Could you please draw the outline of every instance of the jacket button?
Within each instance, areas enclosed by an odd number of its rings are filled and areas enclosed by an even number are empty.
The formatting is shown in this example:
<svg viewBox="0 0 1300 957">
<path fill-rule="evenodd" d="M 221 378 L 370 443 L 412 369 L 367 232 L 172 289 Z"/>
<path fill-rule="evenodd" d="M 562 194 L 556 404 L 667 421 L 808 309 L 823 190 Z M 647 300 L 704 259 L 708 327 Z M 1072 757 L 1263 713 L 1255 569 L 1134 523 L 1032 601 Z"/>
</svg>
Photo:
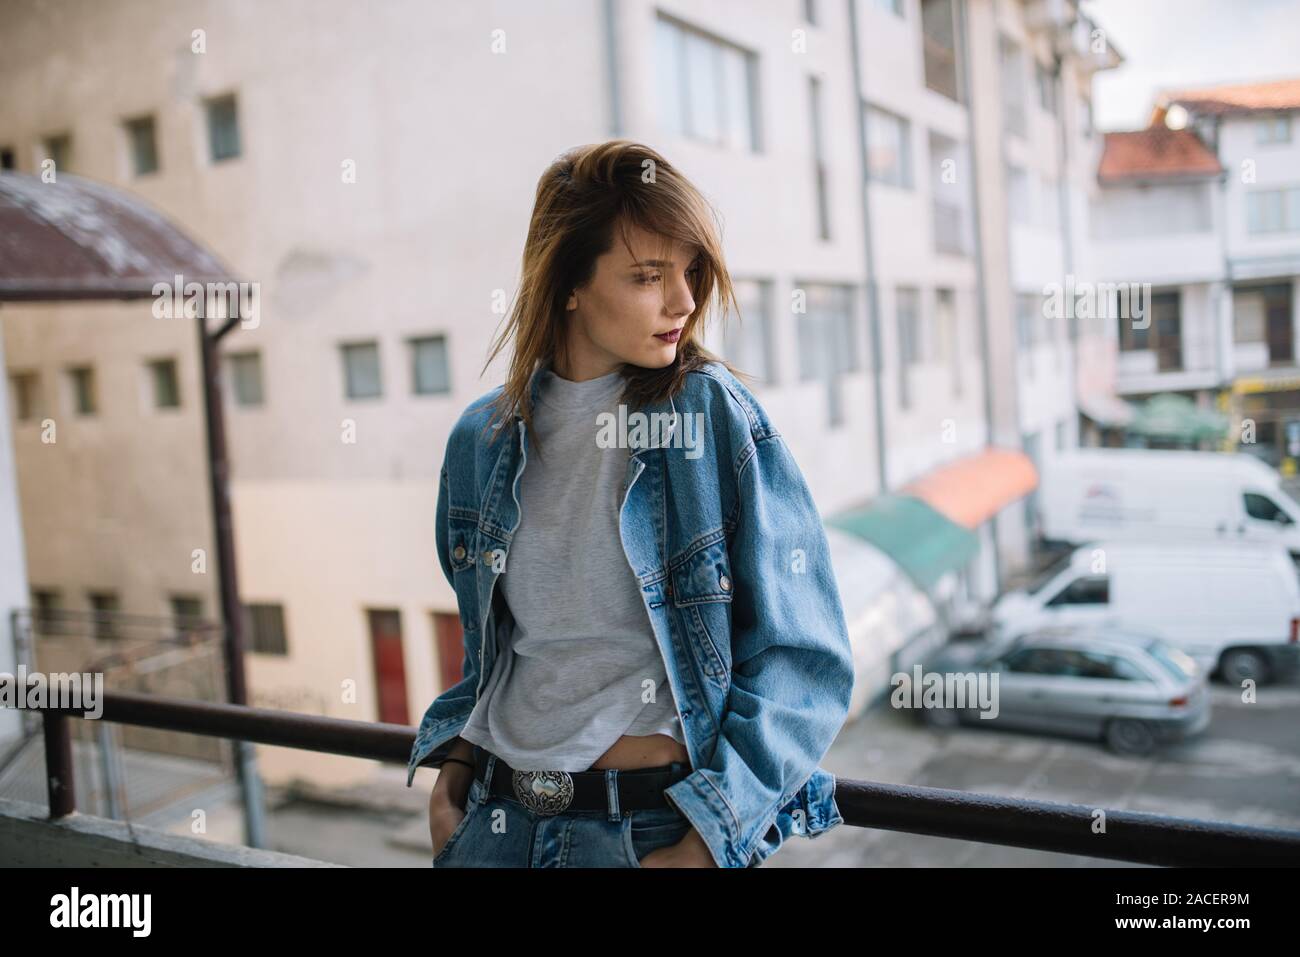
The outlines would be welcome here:
<svg viewBox="0 0 1300 957">
<path fill-rule="evenodd" d="M 456 560 L 463 560 L 466 555 L 466 548 L 462 545 L 457 545 L 453 552 L 453 555 Z"/>
<path fill-rule="evenodd" d="M 730 591 L 731 587 L 731 581 L 727 575 L 724 574 L 720 576 L 719 583 L 721 588 L 725 591 Z"/>
</svg>

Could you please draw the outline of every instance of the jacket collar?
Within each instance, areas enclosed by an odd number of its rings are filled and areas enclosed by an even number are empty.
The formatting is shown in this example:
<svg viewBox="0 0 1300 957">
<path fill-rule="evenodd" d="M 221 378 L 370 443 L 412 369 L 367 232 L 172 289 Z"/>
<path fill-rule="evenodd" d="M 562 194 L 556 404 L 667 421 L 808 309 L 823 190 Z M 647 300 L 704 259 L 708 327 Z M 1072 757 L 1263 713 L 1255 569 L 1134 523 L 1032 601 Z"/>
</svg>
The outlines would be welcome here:
<svg viewBox="0 0 1300 957">
<path fill-rule="evenodd" d="M 655 448 L 670 446 L 675 430 L 679 427 L 679 419 L 673 398 L 669 397 L 667 400 L 651 403 L 642 410 L 647 416 L 647 421 L 651 423 L 662 421 L 653 417 L 656 413 L 669 415 L 668 424 L 663 430 L 663 434 L 656 444 L 652 429 L 646 428 L 646 442 L 636 443 L 636 433 L 629 434 L 628 441 L 632 457 L 639 456 Z M 529 379 L 529 392 L 531 408 L 536 408 L 543 373 L 551 369 L 551 360 L 541 360 Z M 522 413 L 516 408 L 513 419 L 520 434 L 520 444 L 524 442 L 522 424 L 523 420 Z M 620 426 L 627 420 L 620 414 Z M 628 413 L 629 418 L 637 413 Z"/>
</svg>

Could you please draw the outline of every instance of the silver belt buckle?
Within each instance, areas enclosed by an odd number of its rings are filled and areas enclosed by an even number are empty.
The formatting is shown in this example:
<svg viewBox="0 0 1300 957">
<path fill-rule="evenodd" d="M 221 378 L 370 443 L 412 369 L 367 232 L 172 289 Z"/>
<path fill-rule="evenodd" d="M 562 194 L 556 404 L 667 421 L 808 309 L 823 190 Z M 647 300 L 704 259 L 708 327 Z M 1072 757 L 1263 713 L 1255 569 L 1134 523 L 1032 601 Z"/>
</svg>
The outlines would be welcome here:
<svg viewBox="0 0 1300 957">
<path fill-rule="evenodd" d="M 516 771 L 512 774 L 512 785 L 519 802 L 536 814 L 547 816 L 561 813 L 569 807 L 575 797 L 573 780 L 569 773 L 561 771 Z"/>
</svg>

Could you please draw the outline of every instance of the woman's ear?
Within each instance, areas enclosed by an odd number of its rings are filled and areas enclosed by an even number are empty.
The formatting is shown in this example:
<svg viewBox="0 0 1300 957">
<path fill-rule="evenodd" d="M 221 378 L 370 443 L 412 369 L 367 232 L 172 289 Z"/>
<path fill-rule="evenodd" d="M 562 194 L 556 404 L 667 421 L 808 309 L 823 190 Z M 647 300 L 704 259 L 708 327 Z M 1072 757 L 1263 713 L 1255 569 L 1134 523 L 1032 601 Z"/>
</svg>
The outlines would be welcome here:
<svg viewBox="0 0 1300 957">
<path fill-rule="evenodd" d="M 571 311 L 577 308 L 577 302 L 576 291 L 572 291 L 568 299 L 566 305 L 566 311 Z"/>
</svg>

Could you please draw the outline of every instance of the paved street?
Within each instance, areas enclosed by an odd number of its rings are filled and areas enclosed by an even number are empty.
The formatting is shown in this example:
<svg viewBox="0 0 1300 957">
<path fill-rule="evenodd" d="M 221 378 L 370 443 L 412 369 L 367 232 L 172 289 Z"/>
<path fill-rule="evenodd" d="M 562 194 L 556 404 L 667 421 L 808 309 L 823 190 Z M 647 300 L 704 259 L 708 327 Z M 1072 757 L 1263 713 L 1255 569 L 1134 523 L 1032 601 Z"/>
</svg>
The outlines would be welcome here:
<svg viewBox="0 0 1300 957">
<path fill-rule="evenodd" d="M 1294 683 L 1260 690 L 1257 703 L 1246 705 L 1234 691 L 1212 682 L 1213 718 L 1203 738 L 1168 749 L 1153 759 L 1121 758 L 1108 753 L 1102 745 L 1019 733 L 968 728 L 943 733 L 913 726 L 909 715 L 886 708 L 876 710 L 844 730 L 823 765 L 839 777 L 928 786 L 1257 825 L 1300 829 L 1300 686 Z M 1116 862 L 843 826 L 812 840 L 793 839 L 764 866 L 1050 866 L 1069 867 L 1116 866 Z"/>
</svg>

